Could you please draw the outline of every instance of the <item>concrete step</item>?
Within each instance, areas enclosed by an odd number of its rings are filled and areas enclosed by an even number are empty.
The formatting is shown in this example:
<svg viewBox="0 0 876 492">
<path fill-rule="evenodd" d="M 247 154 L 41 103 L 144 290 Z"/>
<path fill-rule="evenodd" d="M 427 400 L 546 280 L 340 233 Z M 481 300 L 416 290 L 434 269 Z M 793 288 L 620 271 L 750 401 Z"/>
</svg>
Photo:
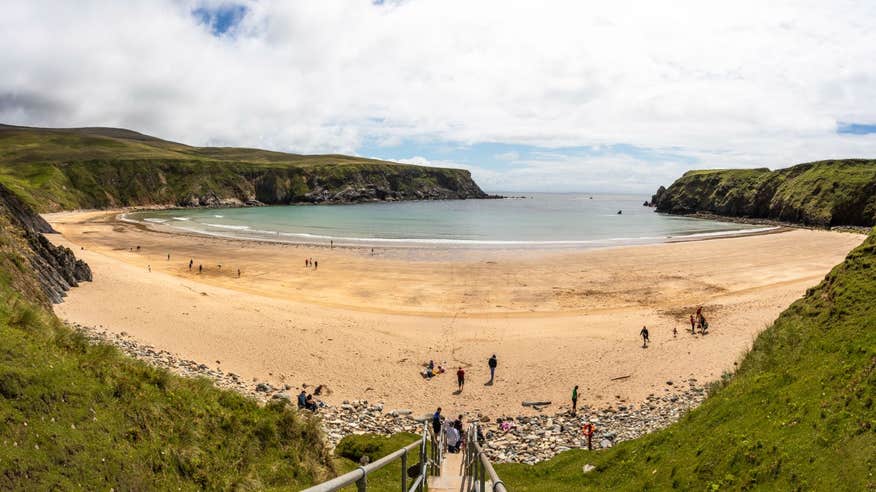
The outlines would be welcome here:
<svg viewBox="0 0 876 492">
<path fill-rule="evenodd" d="M 441 468 L 441 475 L 437 477 L 429 477 L 428 486 L 430 492 L 459 492 L 462 485 L 462 473 L 463 453 L 446 453 L 444 461 Z"/>
</svg>

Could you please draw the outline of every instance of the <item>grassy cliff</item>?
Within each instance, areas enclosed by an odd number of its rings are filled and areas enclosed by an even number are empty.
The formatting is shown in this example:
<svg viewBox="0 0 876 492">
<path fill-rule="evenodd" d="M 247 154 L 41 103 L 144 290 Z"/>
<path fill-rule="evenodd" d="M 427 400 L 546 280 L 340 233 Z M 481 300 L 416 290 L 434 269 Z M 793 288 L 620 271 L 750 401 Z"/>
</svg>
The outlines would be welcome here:
<svg viewBox="0 0 876 492">
<path fill-rule="evenodd" d="M 687 172 L 667 189 L 659 191 L 654 197 L 653 203 L 659 212 L 683 214 L 706 212 L 726 216 L 770 219 L 823 227 L 846 225 L 873 227 L 876 223 L 876 160 L 849 159 L 814 162 L 777 170 L 758 169 L 708 170 Z"/>
<path fill-rule="evenodd" d="M 317 421 L 277 404 L 264 407 L 237 394 L 215 388 L 209 381 L 181 378 L 121 355 L 113 347 L 88 344 L 84 338 L 61 324 L 51 312 L 49 295 L 69 286 L 62 275 L 65 268 L 85 267 L 67 250 L 48 249 L 38 240 L 40 220 L 6 192 L 0 194 L 0 490 L 261 490 L 266 489 L 297 490 L 331 474 L 334 464 L 325 450 Z"/>
<path fill-rule="evenodd" d="M 804 298 L 794 303 L 758 338 L 733 377 L 712 389 L 710 398 L 671 427 L 603 452 L 570 451 L 535 466 L 508 464 L 496 468 L 512 491 L 628 490 L 826 490 L 859 491 L 876 489 L 876 316 L 876 228 L 868 239 L 828 274 L 822 283 L 808 291 Z M 584 464 L 595 464 L 596 469 L 586 474 L 581 471 Z"/>
<path fill-rule="evenodd" d="M 139 205 L 213 206 L 260 202 L 267 204 L 310 203 L 340 203 L 386 200 L 482 198 L 487 196 L 465 170 L 415 166 L 341 155 L 301 155 L 242 148 L 195 147 L 159 139 L 127 130 L 107 128 L 47 129 L 0 125 L 0 181 L 40 212 L 79 208 L 100 208 Z"/>
</svg>

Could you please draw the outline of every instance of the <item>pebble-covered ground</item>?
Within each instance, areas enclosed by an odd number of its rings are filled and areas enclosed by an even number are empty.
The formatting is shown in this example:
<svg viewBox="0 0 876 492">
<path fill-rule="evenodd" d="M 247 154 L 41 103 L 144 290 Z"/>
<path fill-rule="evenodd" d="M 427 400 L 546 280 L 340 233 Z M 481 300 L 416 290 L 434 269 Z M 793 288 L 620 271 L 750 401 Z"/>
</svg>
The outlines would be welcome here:
<svg viewBox="0 0 876 492">
<path fill-rule="evenodd" d="M 620 402 L 617 407 L 594 409 L 583 405 L 575 416 L 568 412 L 530 416 L 505 416 L 495 419 L 481 415 L 465 415 L 465 419 L 479 421 L 486 439 L 485 448 L 492 462 L 509 462 L 534 463 L 548 459 L 563 451 L 588 446 L 581 429 L 585 423 L 592 423 L 595 427 L 592 443 L 594 449 L 611 447 L 617 442 L 636 438 L 677 421 L 684 413 L 700 404 L 705 397 L 705 390 L 694 379 L 685 381 L 667 381 L 663 395 L 650 395 L 643 404 L 637 406 Z M 273 399 L 283 399 L 293 403 L 300 389 L 286 385 L 278 388 L 266 382 L 248 381 L 233 373 L 211 369 L 205 364 L 179 358 L 169 352 L 139 343 L 124 333 L 116 334 L 73 323 L 73 328 L 95 343 L 107 343 L 115 346 L 128 355 L 183 376 L 209 378 L 217 387 L 233 390 L 263 402 Z M 359 433 L 393 434 L 399 432 L 421 433 L 423 424 L 431 416 L 415 414 L 408 409 L 384 409 L 383 403 L 370 403 L 365 400 L 345 401 L 341 406 L 324 406 L 319 409 L 328 444 L 333 448 L 345 435 Z M 307 388 L 309 393 L 315 390 L 314 386 Z M 511 423 L 502 425 L 503 420 Z"/>
</svg>

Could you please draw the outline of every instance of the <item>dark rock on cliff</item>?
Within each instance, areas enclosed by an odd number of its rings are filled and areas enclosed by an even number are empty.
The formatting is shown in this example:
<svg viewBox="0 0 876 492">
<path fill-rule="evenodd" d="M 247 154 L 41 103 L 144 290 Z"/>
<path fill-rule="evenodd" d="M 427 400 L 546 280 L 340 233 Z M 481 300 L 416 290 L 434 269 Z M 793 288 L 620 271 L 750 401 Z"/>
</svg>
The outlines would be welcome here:
<svg viewBox="0 0 876 492">
<path fill-rule="evenodd" d="M 71 287 L 77 286 L 80 281 L 92 281 L 92 273 L 89 266 L 81 260 L 76 259 L 74 253 L 68 248 L 54 245 L 42 234 L 54 232 L 50 225 L 4 186 L 0 184 L 0 211 L 13 229 L 17 227 L 20 240 L 18 251 L 26 256 L 34 270 L 44 293 L 50 302 L 59 303 Z"/>
<path fill-rule="evenodd" d="M 645 203 L 646 206 L 656 207 L 658 203 L 667 190 L 664 186 L 660 186 L 656 193 L 652 196 L 650 202 Z"/>
<path fill-rule="evenodd" d="M 871 227 L 876 224 L 876 160 L 849 159 L 808 163 L 774 171 L 765 168 L 724 170 L 692 171 L 685 174 L 662 192 L 658 190 L 652 199 L 652 204 L 660 212 L 676 214 L 706 213 L 730 217 L 768 219 L 819 227 L 850 226 Z"/>
</svg>

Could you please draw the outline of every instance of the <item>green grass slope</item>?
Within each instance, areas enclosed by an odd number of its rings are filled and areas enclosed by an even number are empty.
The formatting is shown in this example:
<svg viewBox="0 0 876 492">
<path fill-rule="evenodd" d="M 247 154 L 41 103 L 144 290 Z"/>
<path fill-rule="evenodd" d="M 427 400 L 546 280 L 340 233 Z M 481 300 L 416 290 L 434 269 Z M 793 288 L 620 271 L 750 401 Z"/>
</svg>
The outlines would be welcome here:
<svg viewBox="0 0 876 492">
<path fill-rule="evenodd" d="M 774 171 L 766 169 L 744 169 L 691 171 L 686 173 L 663 192 L 659 191 L 654 204 L 659 212 L 678 213 L 707 212 L 725 216 L 763 218 L 824 227 L 850 225 L 871 227 L 876 225 L 876 160 L 849 159 L 813 162 Z"/>
<path fill-rule="evenodd" d="M 794 303 L 757 339 L 736 374 L 702 404 L 671 427 L 602 452 L 570 451 L 535 466 L 508 464 L 495 467 L 512 491 L 647 490 L 827 490 L 860 491 L 876 489 L 876 317 L 876 229 L 868 238 L 801 300 Z M 583 474 L 582 466 L 587 463 L 596 465 L 596 470 Z"/>
<path fill-rule="evenodd" d="M 209 381 L 181 378 L 121 355 L 112 347 L 88 344 L 84 338 L 62 325 L 52 313 L 27 256 L 27 246 L 22 229 L 14 224 L 0 201 L 0 490 L 264 490 L 296 490 L 332 474 L 333 462 L 324 449 L 318 422 L 280 405 L 262 406 L 237 394 L 216 389 Z"/>
<path fill-rule="evenodd" d="M 270 205 L 303 202 L 349 202 L 394 199 L 482 198 L 487 196 L 474 182 L 467 170 L 416 166 L 342 155 L 302 155 L 243 148 L 194 147 L 158 139 L 128 130 L 108 128 L 48 129 L 0 125 L 0 181 L 40 212 L 79 208 L 100 208 L 139 205 L 215 205 L 256 200 Z"/>
</svg>

